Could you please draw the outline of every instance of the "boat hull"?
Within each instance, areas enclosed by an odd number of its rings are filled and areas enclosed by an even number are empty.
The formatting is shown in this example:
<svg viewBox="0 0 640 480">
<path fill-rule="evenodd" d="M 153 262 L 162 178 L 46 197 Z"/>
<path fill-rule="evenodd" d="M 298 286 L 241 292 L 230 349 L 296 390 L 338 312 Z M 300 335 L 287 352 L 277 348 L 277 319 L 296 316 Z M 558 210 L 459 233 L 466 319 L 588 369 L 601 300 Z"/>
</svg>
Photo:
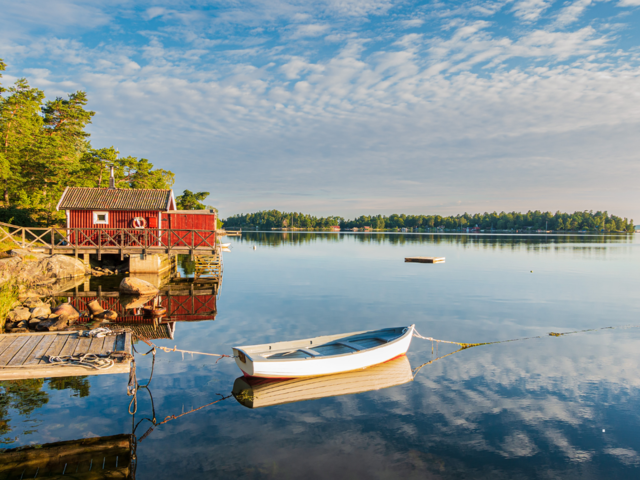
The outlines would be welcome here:
<svg viewBox="0 0 640 480">
<path fill-rule="evenodd" d="M 242 351 L 240 347 L 234 348 L 234 352 L 236 363 L 246 376 L 251 377 L 282 379 L 329 375 L 359 370 L 386 362 L 403 355 L 408 351 L 413 335 L 414 326 L 410 326 L 402 336 L 391 342 L 377 347 L 345 354 L 322 357 L 295 359 L 285 359 L 271 360 L 261 357 L 256 358 Z"/>
</svg>

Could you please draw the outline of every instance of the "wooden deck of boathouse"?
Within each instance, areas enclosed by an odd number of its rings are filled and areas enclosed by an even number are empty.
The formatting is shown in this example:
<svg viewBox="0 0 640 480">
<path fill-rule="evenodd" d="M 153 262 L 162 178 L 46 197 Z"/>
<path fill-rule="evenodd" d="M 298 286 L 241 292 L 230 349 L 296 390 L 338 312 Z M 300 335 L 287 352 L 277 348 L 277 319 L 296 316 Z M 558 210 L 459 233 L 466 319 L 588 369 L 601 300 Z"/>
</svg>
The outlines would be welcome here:
<svg viewBox="0 0 640 480">
<path fill-rule="evenodd" d="M 47 355 L 60 356 L 89 353 L 100 354 L 106 354 L 116 351 L 123 351 L 131 354 L 131 333 L 124 333 L 98 338 L 80 337 L 78 331 L 72 332 L 46 332 L 31 334 L 25 333 L 0 335 L 0 380 L 12 380 L 32 378 L 58 377 L 105 374 L 128 373 L 130 369 L 130 364 L 128 360 L 114 364 L 111 368 L 100 370 L 75 366 L 48 365 L 47 360 Z"/>
</svg>

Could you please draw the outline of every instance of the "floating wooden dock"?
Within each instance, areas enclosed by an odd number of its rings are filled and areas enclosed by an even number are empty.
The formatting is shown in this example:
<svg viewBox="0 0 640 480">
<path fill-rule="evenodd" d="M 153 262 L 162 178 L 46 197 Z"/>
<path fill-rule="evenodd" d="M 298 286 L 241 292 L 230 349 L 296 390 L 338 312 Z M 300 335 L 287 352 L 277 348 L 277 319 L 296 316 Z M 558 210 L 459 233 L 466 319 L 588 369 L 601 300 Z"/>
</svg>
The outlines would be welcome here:
<svg viewBox="0 0 640 480">
<path fill-rule="evenodd" d="M 445 261 L 445 257 L 406 257 L 404 262 L 425 263 L 444 263 Z"/>
<path fill-rule="evenodd" d="M 131 333 L 124 333 L 97 338 L 83 337 L 79 336 L 79 332 L 44 332 L 31 334 L 24 333 L 0 335 L 0 380 L 11 380 L 35 378 L 77 376 L 122 373 L 130 373 L 130 360 L 117 362 L 110 368 L 101 370 L 76 366 L 61 366 L 47 363 L 47 355 L 60 356 L 89 353 L 100 354 L 106 354 L 116 351 L 123 351 L 131 354 Z"/>
</svg>

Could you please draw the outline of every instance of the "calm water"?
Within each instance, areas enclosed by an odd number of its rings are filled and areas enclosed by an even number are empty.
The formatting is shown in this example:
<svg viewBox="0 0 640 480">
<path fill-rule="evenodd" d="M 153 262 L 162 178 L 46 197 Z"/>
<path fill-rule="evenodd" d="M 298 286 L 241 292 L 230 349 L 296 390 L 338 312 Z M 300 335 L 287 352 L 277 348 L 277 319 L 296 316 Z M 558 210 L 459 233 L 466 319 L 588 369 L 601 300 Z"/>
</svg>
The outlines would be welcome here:
<svg viewBox="0 0 640 480">
<path fill-rule="evenodd" d="M 613 329 L 558 337 L 547 336 L 551 332 L 638 324 L 640 244 L 628 238 L 579 237 L 367 235 L 253 233 L 233 240 L 233 251 L 224 255 L 224 278 L 215 321 L 177 324 L 174 341 L 156 341 L 160 345 L 227 354 L 232 346 L 415 323 L 421 334 L 461 342 L 481 342 L 537 336 L 541 338 L 466 349 L 424 366 L 410 382 L 384 389 L 251 409 L 231 398 L 155 427 L 137 446 L 137 479 L 177 478 L 638 478 L 640 462 L 640 328 Z M 45 381 L 39 392 L 26 399 L 4 398 L 0 411 L 7 423 L 2 434 L 7 447 L 132 432 L 125 376 L 107 375 L 63 385 Z M 158 353 L 151 389 L 157 422 L 228 395 L 241 372 L 229 358 L 216 363 L 213 357 Z M 456 350 L 414 338 L 408 357 L 412 368 Z M 138 439 L 149 429 L 153 411 L 149 395 L 141 389 L 135 422 L 142 420 L 135 433 Z M 404 256 L 446 256 L 446 264 L 404 264 Z M 139 357 L 138 380 L 144 384 L 150 372 L 150 357 Z"/>
</svg>

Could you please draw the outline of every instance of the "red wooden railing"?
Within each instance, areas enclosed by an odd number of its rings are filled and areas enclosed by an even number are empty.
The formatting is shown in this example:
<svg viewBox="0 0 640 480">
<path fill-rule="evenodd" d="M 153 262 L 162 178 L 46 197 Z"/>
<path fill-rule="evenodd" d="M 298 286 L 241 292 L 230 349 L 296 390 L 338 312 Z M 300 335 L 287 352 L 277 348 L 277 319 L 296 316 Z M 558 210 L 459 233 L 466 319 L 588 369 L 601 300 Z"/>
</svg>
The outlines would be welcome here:
<svg viewBox="0 0 640 480">
<path fill-rule="evenodd" d="M 131 248 L 154 249 L 188 248 L 193 249 L 197 248 L 216 249 L 216 234 L 214 230 L 172 229 L 160 228 L 156 229 L 114 228 L 65 228 L 55 227 L 41 228 L 21 227 L 0 222 L 0 241 L 12 244 L 19 248 L 43 247 L 52 249 L 69 247 L 81 249 L 86 248 L 116 248 L 124 250 Z"/>
</svg>

